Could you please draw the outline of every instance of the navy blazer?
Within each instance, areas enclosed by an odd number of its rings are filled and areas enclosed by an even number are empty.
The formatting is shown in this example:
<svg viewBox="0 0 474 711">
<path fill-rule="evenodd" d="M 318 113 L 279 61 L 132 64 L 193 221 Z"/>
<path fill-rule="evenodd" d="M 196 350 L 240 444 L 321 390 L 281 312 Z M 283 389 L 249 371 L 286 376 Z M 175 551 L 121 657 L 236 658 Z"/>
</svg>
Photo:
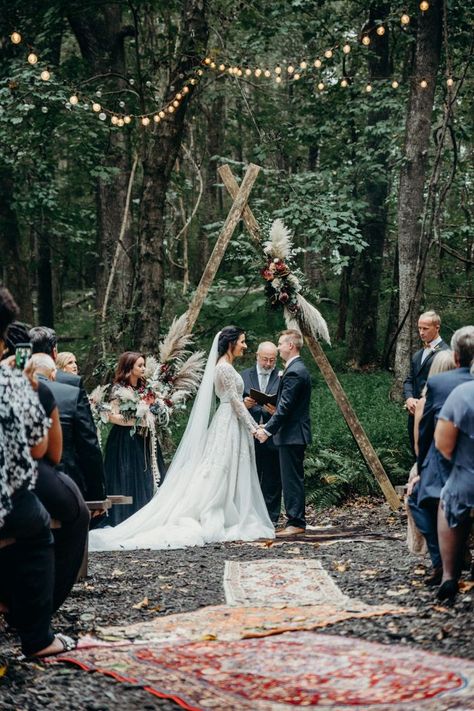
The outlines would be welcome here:
<svg viewBox="0 0 474 711">
<path fill-rule="evenodd" d="M 411 397 L 418 399 L 421 395 L 423 388 L 426 383 L 433 358 L 438 351 L 449 349 L 449 346 L 443 340 L 435 347 L 436 350 L 430 352 L 422 363 L 421 360 L 425 349 L 423 347 L 415 353 L 411 360 L 410 371 L 403 384 L 403 395 L 405 400 Z"/>
<path fill-rule="evenodd" d="M 417 460 L 420 477 L 418 488 L 418 505 L 428 498 L 439 498 L 441 489 L 446 482 L 451 470 L 452 463 L 445 459 L 435 447 L 434 440 L 434 433 L 439 413 L 449 394 L 459 385 L 472 379 L 469 367 L 461 367 L 453 370 L 431 376 L 427 382 L 426 402 L 419 428 L 419 454 Z"/>
<path fill-rule="evenodd" d="M 37 378 L 46 384 L 53 394 L 58 408 L 63 435 L 63 452 L 61 462 L 58 467 L 75 481 L 86 500 L 105 500 L 105 481 L 102 454 L 98 443 L 96 429 L 90 413 L 90 407 L 85 408 L 81 396 L 80 388 L 64 383 L 50 381 L 39 374 Z"/>
<path fill-rule="evenodd" d="M 297 356 L 284 371 L 280 379 L 280 383 L 277 395 L 277 408 L 275 413 L 265 425 L 265 429 L 274 436 L 274 442 L 275 446 L 296 445 L 308 445 L 311 441 L 310 402 L 311 396 L 311 381 L 309 373 L 301 358 Z"/>
<path fill-rule="evenodd" d="M 257 368 L 255 364 L 253 367 L 248 368 L 241 372 L 241 376 L 244 382 L 244 398 L 250 395 L 250 388 L 260 390 L 260 386 L 258 376 Z M 258 404 L 248 410 L 257 423 L 261 422 L 266 423 L 271 417 L 269 413 L 264 410 L 262 406 Z M 276 394 L 279 386 L 280 378 L 278 371 L 275 367 L 271 372 L 266 389 L 267 394 Z"/>
</svg>

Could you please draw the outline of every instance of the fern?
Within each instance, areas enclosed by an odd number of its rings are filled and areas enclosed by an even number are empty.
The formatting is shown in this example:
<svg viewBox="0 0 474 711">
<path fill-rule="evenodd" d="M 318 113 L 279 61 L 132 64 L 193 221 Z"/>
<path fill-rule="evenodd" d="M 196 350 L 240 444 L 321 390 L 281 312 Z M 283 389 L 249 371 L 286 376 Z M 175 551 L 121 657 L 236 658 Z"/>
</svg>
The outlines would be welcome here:
<svg viewBox="0 0 474 711">
<path fill-rule="evenodd" d="M 307 501 L 312 504 L 318 509 L 324 509 L 341 503 L 353 494 L 364 495 L 377 493 L 378 487 L 373 477 L 361 460 L 336 451 L 327 449 L 319 452 L 317 456 L 308 456 L 305 461 Z"/>
</svg>

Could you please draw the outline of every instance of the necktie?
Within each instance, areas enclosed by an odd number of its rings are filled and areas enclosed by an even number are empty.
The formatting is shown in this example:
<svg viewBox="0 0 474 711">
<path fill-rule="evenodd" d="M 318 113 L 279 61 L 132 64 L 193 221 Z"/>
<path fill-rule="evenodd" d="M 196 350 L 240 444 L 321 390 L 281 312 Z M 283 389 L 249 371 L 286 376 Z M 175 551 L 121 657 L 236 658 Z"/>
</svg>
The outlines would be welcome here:
<svg viewBox="0 0 474 711">
<path fill-rule="evenodd" d="M 268 373 L 264 373 L 262 372 L 259 376 L 259 380 L 260 388 L 262 392 L 266 392 L 266 390 L 268 383 L 269 375 Z"/>
</svg>

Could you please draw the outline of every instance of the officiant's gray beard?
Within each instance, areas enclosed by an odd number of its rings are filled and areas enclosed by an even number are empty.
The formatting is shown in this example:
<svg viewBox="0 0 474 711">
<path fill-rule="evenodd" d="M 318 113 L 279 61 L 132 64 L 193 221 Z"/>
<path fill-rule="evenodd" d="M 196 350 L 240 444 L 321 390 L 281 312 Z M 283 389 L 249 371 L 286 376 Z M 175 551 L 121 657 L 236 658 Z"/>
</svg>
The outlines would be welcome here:
<svg viewBox="0 0 474 711">
<path fill-rule="evenodd" d="M 267 373 L 271 373 L 274 367 L 273 365 L 269 366 L 265 366 L 261 365 L 259 366 L 261 370 Z"/>
</svg>

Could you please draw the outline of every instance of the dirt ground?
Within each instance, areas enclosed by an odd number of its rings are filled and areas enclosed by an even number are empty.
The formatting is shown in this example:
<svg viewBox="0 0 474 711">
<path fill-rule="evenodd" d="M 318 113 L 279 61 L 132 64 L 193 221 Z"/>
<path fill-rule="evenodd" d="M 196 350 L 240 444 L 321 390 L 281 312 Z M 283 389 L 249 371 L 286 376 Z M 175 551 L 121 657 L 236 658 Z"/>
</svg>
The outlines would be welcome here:
<svg viewBox="0 0 474 711">
<path fill-rule="evenodd" d="M 403 644 L 439 653 L 474 659 L 474 619 L 473 610 L 474 588 L 468 582 L 468 572 L 464 574 L 464 587 L 452 607 L 441 604 L 435 599 L 435 590 L 424 585 L 423 578 L 429 570 L 429 559 L 409 555 L 405 542 L 406 520 L 403 513 L 394 513 L 380 500 L 356 500 L 343 507 L 311 515 L 308 522 L 316 525 L 345 527 L 361 525 L 368 531 L 381 534 L 382 538 L 363 541 L 345 540 L 321 546 L 292 540 L 280 545 L 219 544 L 183 550 L 104 553 L 90 554 L 89 577 L 76 585 L 71 595 L 54 619 L 54 629 L 76 637 L 99 626 L 146 620 L 154 616 L 194 610 L 203 606 L 224 603 L 222 579 L 226 559 L 252 560 L 257 558 L 288 557 L 318 558 L 334 578 L 344 593 L 372 604 L 389 603 L 416 608 L 415 614 L 357 619 L 335 624 L 323 630 L 328 634 L 353 636 L 386 644 Z M 94 673 L 87 673 L 70 666 L 18 660 L 18 641 L 15 636 L 2 628 L 0 624 L 0 701 L 0 709 L 24 711 L 51 708 L 66 710 L 108 711 L 114 709 L 179 709 L 173 702 L 157 699 L 141 689 Z M 149 603 L 139 609 L 133 606 L 146 598 Z"/>
</svg>

